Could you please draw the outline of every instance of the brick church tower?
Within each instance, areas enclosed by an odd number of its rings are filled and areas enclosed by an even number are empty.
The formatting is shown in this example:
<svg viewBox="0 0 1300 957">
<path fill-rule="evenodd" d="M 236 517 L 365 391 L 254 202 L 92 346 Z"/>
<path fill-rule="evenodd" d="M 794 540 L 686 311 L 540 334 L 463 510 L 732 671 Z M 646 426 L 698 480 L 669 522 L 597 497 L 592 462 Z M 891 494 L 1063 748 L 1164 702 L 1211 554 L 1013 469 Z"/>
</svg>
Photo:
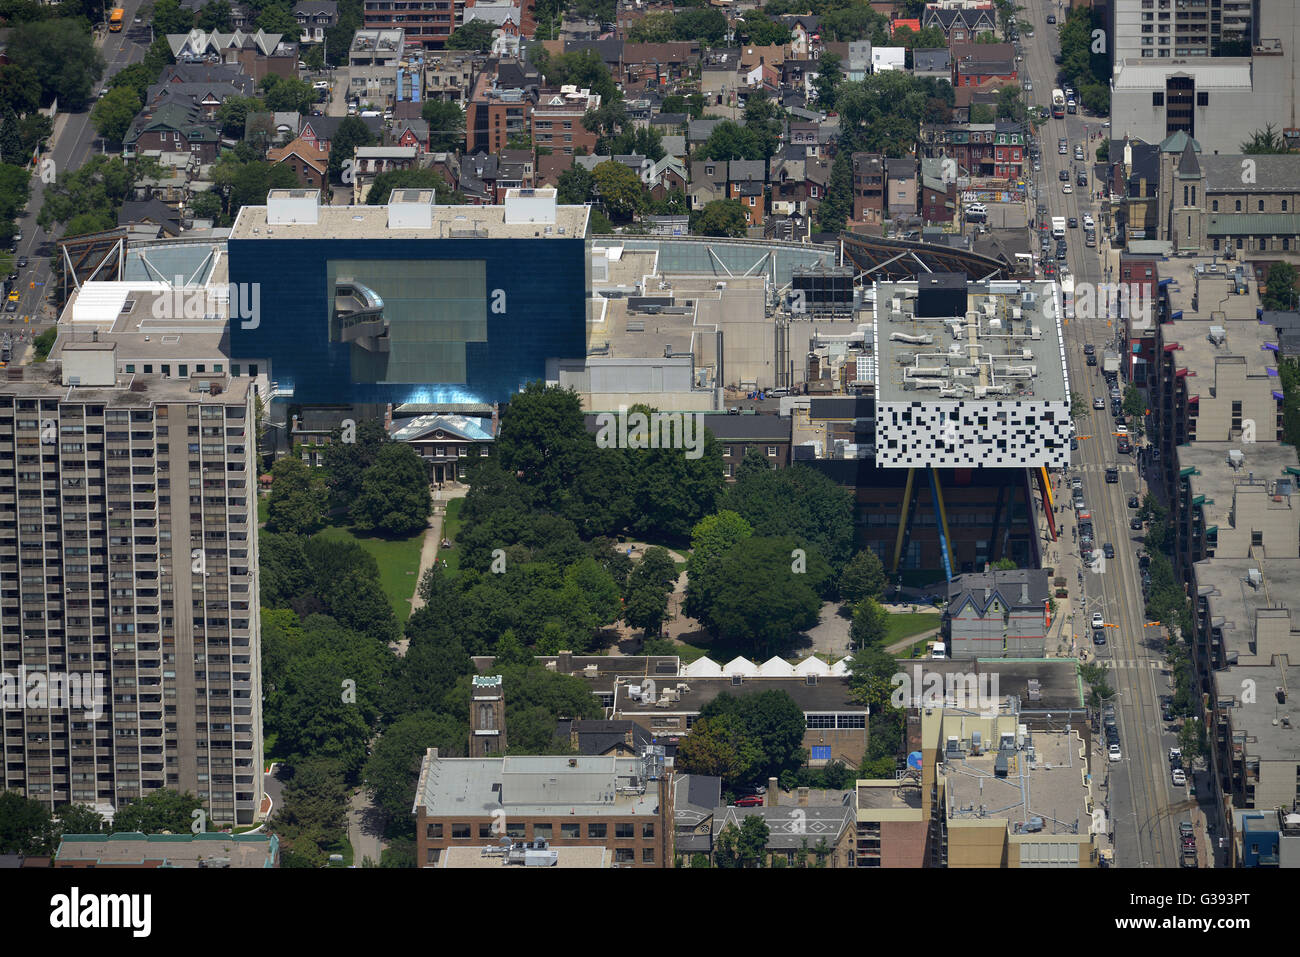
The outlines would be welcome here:
<svg viewBox="0 0 1300 957">
<path fill-rule="evenodd" d="M 469 757 L 486 757 L 504 754 L 507 749 L 504 694 L 502 675 L 492 676 L 473 676 L 472 681 L 472 692 L 469 721 L 470 725 L 469 748 Z"/>
</svg>

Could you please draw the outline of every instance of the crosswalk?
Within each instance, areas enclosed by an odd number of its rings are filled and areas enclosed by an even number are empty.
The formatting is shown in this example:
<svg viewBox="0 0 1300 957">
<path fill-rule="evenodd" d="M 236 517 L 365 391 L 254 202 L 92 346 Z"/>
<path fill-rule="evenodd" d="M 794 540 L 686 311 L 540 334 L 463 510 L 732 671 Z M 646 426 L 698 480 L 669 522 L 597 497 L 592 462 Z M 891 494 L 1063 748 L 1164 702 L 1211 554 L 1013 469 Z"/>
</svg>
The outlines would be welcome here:
<svg viewBox="0 0 1300 957">
<path fill-rule="evenodd" d="M 1164 666 L 1163 662 L 1153 659 L 1114 659 L 1101 656 L 1096 657 L 1098 663 L 1114 669 L 1133 670 L 1161 670 Z"/>
<path fill-rule="evenodd" d="M 1071 464 L 1070 469 L 1074 471 L 1089 473 L 1103 473 L 1110 468 L 1117 468 L 1120 473 L 1134 473 L 1138 470 L 1135 464 L 1122 464 L 1116 465 L 1085 463 Z"/>
</svg>

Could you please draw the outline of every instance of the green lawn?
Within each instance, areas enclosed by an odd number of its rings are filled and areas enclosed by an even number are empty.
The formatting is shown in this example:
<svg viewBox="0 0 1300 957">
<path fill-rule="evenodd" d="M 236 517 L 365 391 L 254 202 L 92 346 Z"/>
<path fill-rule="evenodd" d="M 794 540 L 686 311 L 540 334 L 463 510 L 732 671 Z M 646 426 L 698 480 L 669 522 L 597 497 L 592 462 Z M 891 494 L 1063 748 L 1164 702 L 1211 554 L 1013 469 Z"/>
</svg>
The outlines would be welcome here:
<svg viewBox="0 0 1300 957">
<path fill-rule="evenodd" d="M 265 496 L 259 495 L 257 501 L 257 509 L 259 526 L 264 527 L 268 518 L 269 510 L 269 497 Z"/>
<path fill-rule="evenodd" d="M 332 539 L 356 541 L 377 560 L 381 584 L 399 621 L 404 624 L 410 615 L 410 600 L 416 590 L 423 531 L 405 539 L 391 539 L 357 536 L 349 529 L 337 526 L 328 526 L 320 534 Z"/>
<path fill-rule="evenodd" d="M 458 571 L 460 550 L 455 544 L 458 540 L 464 523 L 460 516 L 465 499 L 463 497 L 453 499 L 448 502 L 443 520 L 443 526 L 442 537 L 454 543 L 452 548 L 439 550 L 438 561 L 446 560 L 448 572 Z"/>
<path fill-rule="evenodd" d="M 889 645 L 914 635 L 940 627 L 942 615 L 938 613 L 919 613 L 915 614 L 889 614 L 886 637 L 884 643 Z"/>
</svg>

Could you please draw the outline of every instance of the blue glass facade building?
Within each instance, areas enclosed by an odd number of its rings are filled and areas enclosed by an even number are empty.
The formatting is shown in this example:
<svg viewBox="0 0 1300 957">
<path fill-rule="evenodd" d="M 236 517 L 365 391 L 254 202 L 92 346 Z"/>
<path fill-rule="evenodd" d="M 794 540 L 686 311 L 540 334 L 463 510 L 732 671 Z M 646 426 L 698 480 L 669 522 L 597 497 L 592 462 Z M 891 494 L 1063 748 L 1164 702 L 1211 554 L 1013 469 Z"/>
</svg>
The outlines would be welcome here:
<svg viewBox="0 0 1300 957">
<path fill-rule="evenodd" d="M 257 323 L 230 319 L 231 362 L 262 363 L 280 391 L 292 389 L 292 402 L 309 405 L 504 403 L 528 381 L 545 378 L 547 358 L 580 358 L 586 355 L 586 304 L 590 282 L 589 249 L 586 239 L 550 236 L 535 238 L 234 238 L 228 244 L 229 282 L 259 284 Z M 340 303 L 359 303 L 351 315 Z"/>
</svg>

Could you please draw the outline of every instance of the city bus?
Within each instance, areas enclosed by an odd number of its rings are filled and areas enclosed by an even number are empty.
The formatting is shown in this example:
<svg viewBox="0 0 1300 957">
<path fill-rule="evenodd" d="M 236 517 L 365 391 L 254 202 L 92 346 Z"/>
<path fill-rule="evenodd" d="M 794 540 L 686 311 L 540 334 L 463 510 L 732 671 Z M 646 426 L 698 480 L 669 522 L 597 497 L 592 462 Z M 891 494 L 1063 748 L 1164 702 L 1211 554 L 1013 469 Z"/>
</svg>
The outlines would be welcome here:
<svg viewBox="0 0 1300 957">
<path fill-rule="evenodd" d="M 109 30 L 112 32 L 120 32 L 123 27 L 125 13 L 124 8 L 114 8 L 111 12 L 109 20 Z"/>
</svg>

